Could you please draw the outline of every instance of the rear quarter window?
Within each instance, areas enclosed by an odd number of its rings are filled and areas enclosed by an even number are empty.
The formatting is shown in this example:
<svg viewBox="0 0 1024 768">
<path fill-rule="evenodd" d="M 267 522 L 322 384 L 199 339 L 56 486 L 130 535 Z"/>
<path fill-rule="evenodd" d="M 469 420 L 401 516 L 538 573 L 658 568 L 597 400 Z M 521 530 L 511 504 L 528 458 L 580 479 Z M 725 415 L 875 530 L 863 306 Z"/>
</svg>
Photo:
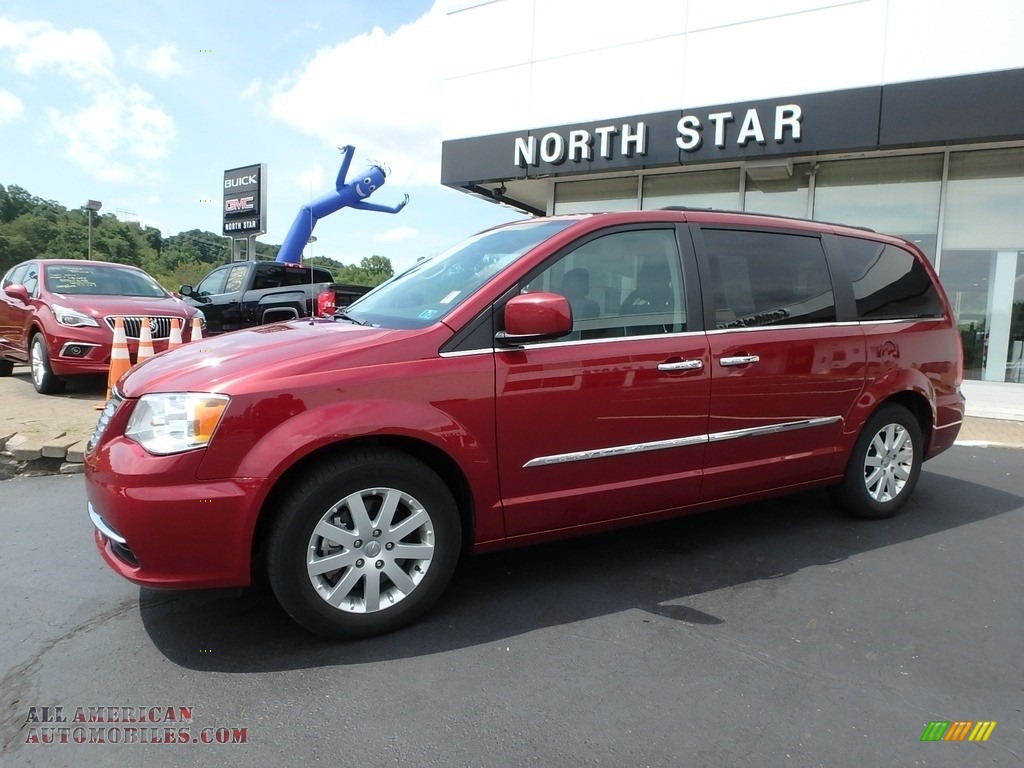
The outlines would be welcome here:
<svg viewBox="0 0 1024 768">
<path fill-rule="evenodd" d="M 841 237 L 843 252 L 852 283 L 858 316 L 862 320 L 877 320 L 935 318 L 943 316 L 943 307 L 931 278 L 921 262 L 911 252 L 894 245 L 850 237 Z"/>
</svg>

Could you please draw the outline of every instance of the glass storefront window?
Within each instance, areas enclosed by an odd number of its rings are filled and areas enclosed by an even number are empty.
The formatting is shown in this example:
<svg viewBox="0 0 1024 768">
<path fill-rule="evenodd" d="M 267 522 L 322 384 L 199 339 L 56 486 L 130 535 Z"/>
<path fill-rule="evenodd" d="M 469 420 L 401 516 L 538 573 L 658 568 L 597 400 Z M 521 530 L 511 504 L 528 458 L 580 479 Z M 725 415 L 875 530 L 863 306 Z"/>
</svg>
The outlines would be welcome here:
<svg viewBox="0 0 1024 768">
<path fill-rule="evenodd" d="M 904 237 L 919 246 L 934 264 L 936 250 L 943 156 L 937 154 L 827 162 L 818 167 L 815 182 L 813 217 L 818 220 L 868 227 L 877 231 Z"/>
<path fill-rule="evenodd" d="M 643 181 L 643 196 L 642 209 L 647 210 L 658 209 L 669 206 L 685 206 L 699 208 L 714 208 L 724 210 L 739 210 L 740 205 L 739 186 L 741 169 L 728 169 L 713 171 L 694 171 L 683 173 L 646 176 Z"/>
<path fill-rule="evenodd" d="M 1024 219 L 1019 213 L 1024 196 L 1024 149 L 1012 149 L 951 153 L 949 165 L 940 276 L 956 315 L 964 347 L 966 379 L 1023 382 L 1024 334 Z"/>
<path fill-rule="evenodd" d="M 563 214 L 593 212 L 626 211 L 637 209 L 637 191 L 638 183 L 636 177 L 624 177 L 622 178 L 563 182 L 555 184 L 554 215 Z"/>
<path fill-rule="evenodd" d="M 796 165 L 790 178 L 779 180 L 763 180 L 757 181 L 748 177 L 746 182 L 744 204 L 744 211 L 800 218 L 806 218 L 809 192 L 810 164 Z"/>
</svg>

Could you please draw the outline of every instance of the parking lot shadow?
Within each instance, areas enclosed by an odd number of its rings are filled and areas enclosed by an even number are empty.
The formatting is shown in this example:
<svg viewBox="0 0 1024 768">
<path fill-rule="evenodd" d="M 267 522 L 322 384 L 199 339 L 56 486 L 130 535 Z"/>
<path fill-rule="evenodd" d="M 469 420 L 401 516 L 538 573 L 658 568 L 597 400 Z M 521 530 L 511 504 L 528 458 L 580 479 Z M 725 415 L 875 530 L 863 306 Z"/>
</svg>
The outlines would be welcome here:
<svg viewBox="0 0 1024 768">
<path fill-rule="evenodd" d="M 927 471 L 907 506 L 893 519 L 875 522 L 852 520 L 833 507 L 821 490 L 614 532 L 471 558 L 463 561 L 442 601 L 418 624 L 385 636 L 347 643 L 320 639 L 295 626 L 266 591 L 168 593 L 141 589 L 139 602 L 143 623 L 156 647 L 173 663 L 198 671 L 253 672 L 349 665 L 423 656 L 497 641 L 536 630 L 635 609 L 689 623 L 715 625 L 725 620 L 685 605 L 687 597 L 795 573 L 1000 515 L 1023 506 L 1022 497 Z"/>
</svg>

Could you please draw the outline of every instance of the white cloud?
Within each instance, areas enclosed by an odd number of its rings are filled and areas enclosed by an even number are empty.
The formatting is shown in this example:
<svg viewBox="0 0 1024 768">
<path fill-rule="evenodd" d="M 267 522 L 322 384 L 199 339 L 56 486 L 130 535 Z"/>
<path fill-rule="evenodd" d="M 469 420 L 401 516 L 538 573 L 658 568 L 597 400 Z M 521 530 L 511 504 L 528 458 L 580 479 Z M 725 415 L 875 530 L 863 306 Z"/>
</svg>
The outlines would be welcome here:
<svg viewBox="0 0 1024 768">
<path fill-rule="evenodd" d="M 98 88 L 113 80 L 113 56 L 108 45 L 95 30 L 79 29 L 64 31 L 56 29 L 48 22 L 16 22 L 0 19 L 0 50 L 6 49 L 12 53 L 15 70 L 23 75 L 32 76 L 44 69 L 55 69 L 62 74 L 79 82 L 89 89 Z"/>
<path fill-rule="evenodd" d="M 155 160 L 167 155 L 176 137 L 176 132 L 171 118 L 159 108 L 151 106 L 152 97 L 135 86 L 123 92 L 116 91 L 98 98 L 94 103 L 66 116 L 53 108 L 48 112 L 52 128 L 67 139 L 66 155 L 99 179 L 107 181 L 131 181 L 137 177 L 139 161 Z"/>
<path fill-rule="evenodd" d="M 14 121 L 21 117 L 24 111 L 23 101 L 14 94 L 4 89 L 0 89 L 0 125 Z"/>
<path fill-rule="evenodd" d="M 315 164 L 298 175 L 298 187 L 304 192 L 310 193 L 314 196 L 318 196 L 326 192 L 325 185 L 326 173 L 324 167 L 319 164 Z"/>
<path fill-rule="evenodd" d="M 375 236 L 375 240 L 382 242 L 395 242 L 414 238 L 419 236 L 419 232 L 416 228 L 408 226 L 399 226 L 386 231 Z"/>
<path fill-rule="evenodd" d="M 46 112 L 53 130 L 66 141 L 65 155 L 102 181 L 131 181 L 150 170 L 152 162 L 167 156 L 177 136 L 173 118 L 157 105 L 152 95 L 137 86 L 123 83 L 114 72 L 114 58 L 108 45 L 96 31 L 87 29 L 58 30 L 50 22 L 16 22 L 0 19 L 0 55 L 9 55 L 16 72 L 30 78 L 49 69 L 71 80 L 84 97 L 85 105 L 75 109 L 47 108 Z M 155 52 L 150 65 L 167 73 L 175 66 L 173 46 L 163 46 Z"/>
<path fill-rule="evenodd" d="M 248 100 L 259 99 L 263 90 L 263 84 L 261 78 L 256 78 L 250 81 L 250 82 L 240 95 L 243 100 Z"/>
<path fill-rule="evenodd" d="M 441 103 L 445 58 L 440 52 L 445 14 L 440 2 L 429 13 L 389 34 L 379 28 L 318 52 L 297 76 L 279 81 L 272 87 L 269 104 L 272 116 L 335 145 L 354 144 L 359 158 L 372 157 L 386 163 L 390 168 L 389 184 L 437 184 L 440 175 Z M 355 161 L 352 170 L 356 174 L 363 168 Z"/>
<path fill-rule="evenodd" d="M 131 46 L 126 53 L 126 59 L 129 64 L 162 78 L 168 78 L 183 71 L 177 57 L 177 48 L 172 44 L 164 44 L 156 48 L 147 51 L 138 46 Z"/>
</svg>

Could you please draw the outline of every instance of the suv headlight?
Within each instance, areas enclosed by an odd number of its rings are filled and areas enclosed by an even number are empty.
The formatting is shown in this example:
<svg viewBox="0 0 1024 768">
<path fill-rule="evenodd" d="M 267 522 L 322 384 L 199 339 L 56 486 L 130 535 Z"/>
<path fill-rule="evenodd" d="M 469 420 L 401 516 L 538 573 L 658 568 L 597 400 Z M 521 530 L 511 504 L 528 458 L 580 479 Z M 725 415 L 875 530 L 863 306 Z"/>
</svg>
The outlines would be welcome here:
<svg viewBox="0 0 1024 768">
<path fill-rule="evenodd" d="M 51 307 L 56 320 L 59 324 L 70 327 L 81 327 L 85 326 L 100 327 L 95 319 L 81 312 L 55 304 Z"/>
<path fill-rule="evenodd" d="M 124 435 L 137 443 L 150 453 L 161 455 L 174 454 L 207 446 L 218 426 L 230 400 L 227 395 L 207 393 L 162 393 L 143 396 L 133 411 Z"/>
</svg>

